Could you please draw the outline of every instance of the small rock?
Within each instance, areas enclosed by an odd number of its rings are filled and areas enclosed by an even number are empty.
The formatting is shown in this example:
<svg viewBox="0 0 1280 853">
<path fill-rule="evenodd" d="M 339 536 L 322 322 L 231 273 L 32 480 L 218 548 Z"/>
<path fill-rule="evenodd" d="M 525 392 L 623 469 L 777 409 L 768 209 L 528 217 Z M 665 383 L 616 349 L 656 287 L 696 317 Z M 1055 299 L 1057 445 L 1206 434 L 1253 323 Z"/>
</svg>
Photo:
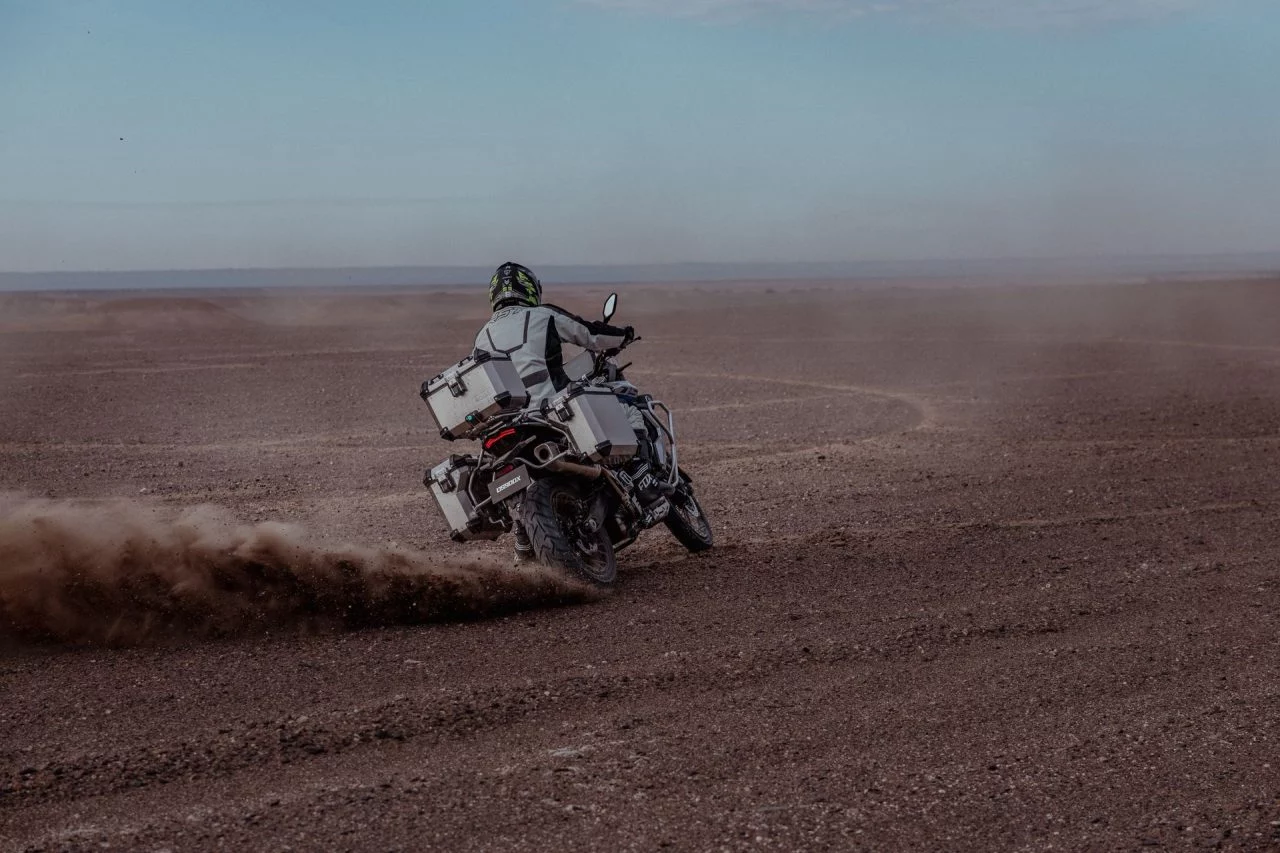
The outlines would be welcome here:
<svg viewBox="0 0 1280 853">
<path fill-rule="evenodd" d="M 550 750 L 550 756 L 557 758 L 583 758 L 590 751 L 590 747 L 564 747 L 559 749 Z"/>
</svg>

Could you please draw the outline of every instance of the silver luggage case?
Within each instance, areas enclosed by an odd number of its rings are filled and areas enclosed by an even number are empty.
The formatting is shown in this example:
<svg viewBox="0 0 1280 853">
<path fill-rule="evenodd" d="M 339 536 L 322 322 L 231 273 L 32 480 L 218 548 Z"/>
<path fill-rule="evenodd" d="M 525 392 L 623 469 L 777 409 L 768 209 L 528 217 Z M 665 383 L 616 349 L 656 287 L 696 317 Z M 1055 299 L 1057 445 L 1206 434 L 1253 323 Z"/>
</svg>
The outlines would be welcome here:
<svg viewBox="0 0 1280 853">
<path fill-rule="evenodd" d="M 489 523 L 477 513 L 468 485 L 468 481 L 476 466 L 476 460 L 470 456 L 451 455 L 448 459 L 428 471 L 423 482 L 430 489 L 440 508 L 450 529 L 451 538 L 460 542 L 482 539 L 496 539 L 505 532 L 503 527 Z"/>
<path fill-rule="evenodd" d="M 576 451 L 596 462 L 627 460 L 638 452 L 637 436 L 627 415 L 626 407 L 610 389 L 597 386 L 576 386 L 552 401 L 550 417 L 567 428 Z"/>
<path fill-rule="evenodd" d="M 513 363 L 507 358 L 479 350 L 422 385 L 421 395 L 439 426 L 441 436 L 447 440 L 475 437 L 488 419 L 502 413 L 520 410 L 528 404 L 529 395 Z"/>
</svg>

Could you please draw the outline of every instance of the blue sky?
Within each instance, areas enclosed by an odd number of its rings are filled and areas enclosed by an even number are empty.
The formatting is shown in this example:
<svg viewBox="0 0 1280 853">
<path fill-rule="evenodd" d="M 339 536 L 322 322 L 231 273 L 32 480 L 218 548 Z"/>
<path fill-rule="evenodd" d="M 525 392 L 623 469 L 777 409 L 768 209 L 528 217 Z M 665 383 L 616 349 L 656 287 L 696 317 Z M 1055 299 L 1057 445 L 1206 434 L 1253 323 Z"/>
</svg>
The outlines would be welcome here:
<svg viewBox="0 0 1280 853">
<path fill-rule="evenodd" d="M 210 3 L 181 0 L 0 0 L 0 269 L 131 269 L 192 267 L 483 264 L 517 256 L 531 263 L 888 259 L 1258 251 L 1280 249 L 1280 3 L 1260 0 L 528 0 L 351 3 L 328 0 Z"/>
</svg>

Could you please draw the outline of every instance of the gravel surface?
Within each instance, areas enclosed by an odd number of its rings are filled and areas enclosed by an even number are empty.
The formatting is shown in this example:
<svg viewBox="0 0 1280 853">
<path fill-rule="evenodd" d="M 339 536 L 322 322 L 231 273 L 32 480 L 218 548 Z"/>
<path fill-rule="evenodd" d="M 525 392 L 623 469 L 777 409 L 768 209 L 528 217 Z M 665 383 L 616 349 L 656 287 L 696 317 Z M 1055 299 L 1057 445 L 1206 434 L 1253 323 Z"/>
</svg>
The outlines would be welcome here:
<svg viewBox="0 0 1280 853">
<path fill-rule="evenodd" d="M 632 378 L 671 404 L 719 546 L 691 558 L 661 528 L 621 555 L 618 590 L 594 602 L 541 581 L 504 588 L 505 543 L 465 548 L 448 541 L 420 474 L 446 453 L 416 392 L 420 381 L 460 357 L 483 317 L 483 292 L 0 295 L 0 479 L 10 520 L 44 506 L 70 528 L 94 518 L 87 554 L 12 525 L 0 550 L 0 848 L 18 850 L 957 850 L 1280 849 L 1280 281 L 1022 287 L 798 284 L 624 288 L 619 320 L 639 328 Z M 196 607 L 225 610 L 228 598 L 274 603 L 243 618 L 194 621 L 164 607 L 175 551 L 148 551 L 205 503 L 219 535 L 244 536 L 180 567 L 223 589 Z M 275 529 L 270 522 L 290 522 L 290 547 L 305 550 L 326 619 L 278 591 L 301 570 L 284 557 L 273 577 L 230 583 L 216 557 Z M 434 581 L 405 595 L 465 597 L 466 607 L 367 607 L 374 576 L 402 571 Z M 34 549 L 66 578 L 13 621 Z M 108 559 L 102 525 L 133 518 L 141 538 L 112 540 L 118 573 L 84 581 Z M 326 588 L 331 556 L 358 553 L 373 567 Z M 605 292 L 575 287 L 556 294 L 567 307 L 592 315 Z M 72 638 L 67 619 L 92 627 Z"/>
</svg>

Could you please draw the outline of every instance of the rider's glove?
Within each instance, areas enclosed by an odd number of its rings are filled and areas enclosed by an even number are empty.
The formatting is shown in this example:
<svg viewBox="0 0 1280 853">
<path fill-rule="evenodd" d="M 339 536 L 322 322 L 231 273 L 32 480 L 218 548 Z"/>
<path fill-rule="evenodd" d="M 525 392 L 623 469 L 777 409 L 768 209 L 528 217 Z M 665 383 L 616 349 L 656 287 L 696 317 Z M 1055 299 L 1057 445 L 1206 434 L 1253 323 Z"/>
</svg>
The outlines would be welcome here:
<svg viewBox="0 0 1280 853">
<path fill-rule="evenodd" d="M 635 327 L 629 326 L 624 327 L 623 346 L 625 346 L 631 343 L 636 339 Z"/>
</svg>

